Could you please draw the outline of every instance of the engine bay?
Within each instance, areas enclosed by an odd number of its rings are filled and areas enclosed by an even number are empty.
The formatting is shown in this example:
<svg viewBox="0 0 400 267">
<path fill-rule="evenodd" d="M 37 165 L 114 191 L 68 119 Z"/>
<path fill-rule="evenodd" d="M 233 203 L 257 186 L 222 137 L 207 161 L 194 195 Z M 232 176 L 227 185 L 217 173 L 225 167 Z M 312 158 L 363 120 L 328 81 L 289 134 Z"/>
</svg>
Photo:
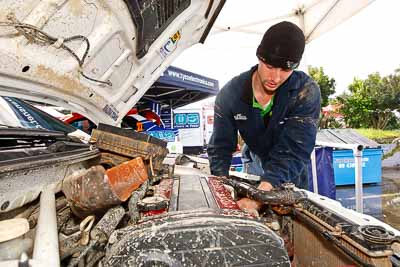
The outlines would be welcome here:
<svg viewBox="0 0 400 267">
<path fill-rule="evenodd" d="M 268 192 L 258 190 L 255 186 L 256 182 L 239 177 L 217 177 L 206 174 L 195 160 L 184 155 L 175 156 L 167 155 L 166 143 L 150 136 L 115 127 L 100 124 L 86 147 L 96 155 L 79 168 L 73 168 L 59 181 L 57 186 L 42 191 L 40 199 L 28 201 L 0 213 L 0 233 L 0 264 L 18 265 L 25 262 L 35 266 L 45 266 L 52 262 L 65 266 L 230 266 L 234 265 L 247 266 L 342 266 L 346 265 L 367 266 L 398 266 L 399 232 L 379 221 L 346 209 L 336 202 L 287 184 Z M 240 210 L 236 202 L 244 196 L 264 203 L 258 214 Z M 5 229 L 7 222 L 18 226 L 23 230 L 18 234 L 7 233 Z M 54 244 L 50 249 L 45 243 Z"/>
</svg>

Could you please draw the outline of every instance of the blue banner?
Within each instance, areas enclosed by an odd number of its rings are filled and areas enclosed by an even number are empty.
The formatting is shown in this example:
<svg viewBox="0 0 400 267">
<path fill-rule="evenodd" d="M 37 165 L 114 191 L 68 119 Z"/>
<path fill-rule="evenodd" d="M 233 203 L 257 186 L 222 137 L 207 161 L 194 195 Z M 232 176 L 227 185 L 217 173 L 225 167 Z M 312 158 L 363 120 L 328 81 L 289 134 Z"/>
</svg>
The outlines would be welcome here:
<svg viewBox="0 0 400 267">
<path fill-rule="evenodd" d="M 174 131 L 170 130 L 162 130 L 158 131 L 150 131 L 144 132 L 147 134 L 162 140 L 169 142 L 173 142 L 175 141 L 175 137 L 176 135 Z"/>
<path fill-rule="evenodd" d="M 181 69 L 171 66 L 158 78 L 157 82 L 159 82 L 174 85 L 180 87 L 185 87 L 193 89 L 201 92 L 210 93 L 213 95 L 217 95 L 219 88 L 219 84 L 218 80 L 210 78 Z"/>
<path fill-rule="evenodd" d="M 172 124 L 171 123 L 171 109 L 163 109 L 162 108 L 160 117 L 164 124 L 165 128 L 171 128 Z"/>
</svg>

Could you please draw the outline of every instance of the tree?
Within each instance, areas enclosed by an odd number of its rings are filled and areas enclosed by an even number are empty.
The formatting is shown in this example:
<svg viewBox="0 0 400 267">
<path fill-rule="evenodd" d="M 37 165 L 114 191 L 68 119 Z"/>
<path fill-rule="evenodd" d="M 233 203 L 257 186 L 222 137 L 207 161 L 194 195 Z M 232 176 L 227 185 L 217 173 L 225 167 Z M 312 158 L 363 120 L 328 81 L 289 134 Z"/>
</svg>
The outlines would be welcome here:
<svg viewBox="0 0 400 267">
<path fill-rule="evenodd" d="M 339 128 L 344 128 L 346 125 L 343 116 L 340 112 L 341 103 L 335 98 L 333 99 L 329 99 L 329 104 L 325 110 L 323 107 L 321 114 L 320 113 L 319 127 L 320 129 Z"/>
<path fill-rule="evenodd" d="M 320 88 L 321 94 L 321 106 L 324 107 L 328 105 L 329 104 L 328 100 L 329 96 L 335 93 L 335 89 L 336 83 L 335 79 L 330 77 L 324 73 L 323 67 L 318 67 L 308 66 L 308 72 L 311 77 L 316 81 Z"/>
<path fill-rule="evenodd" d="M 344 119 L 347 126 L 353 128 L 370 128 L 369 111 L 372 107 L 371 99 L 369 97 L 365 97 L 365 85 L 363 81 L 354 77 L 353 83 L 349 87 L 350 94 L 344 93 L 336 98 L 341 104 L 340 112 L 344 115 Z"/>
<path fill-rule="evenodd" d="M 350 127 L 354 128 L 365 127 L 371 127 L 377 129 L 385 129 L 393 117 L 394 111 L 400 108 L 400 72 L 396 70 L 395 73 L 385 77 L 381 77 L 379 73 L 370 74 L 367 79 L 363 80 L 355 78 L 349 88 L 350 94 L 345 94 L 337 98 L 343 104 L 341 110 L 341 111 L 345 117 L 346 124 Z"/>
</svg>

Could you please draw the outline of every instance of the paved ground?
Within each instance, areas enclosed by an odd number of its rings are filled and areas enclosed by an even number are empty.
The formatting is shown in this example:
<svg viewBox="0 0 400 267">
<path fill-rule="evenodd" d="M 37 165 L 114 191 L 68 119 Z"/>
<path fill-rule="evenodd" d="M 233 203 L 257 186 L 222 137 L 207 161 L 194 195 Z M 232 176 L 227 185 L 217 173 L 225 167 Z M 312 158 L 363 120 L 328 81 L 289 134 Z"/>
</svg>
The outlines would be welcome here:
<svg viewBox="0 0 400 267">
<path fill-rule="evenodd" d="M 400 230 L 400 168 L 394 169 L 395 168 L 388 169 L 384 168 L 382 171 L 382 183 L 378 184 L 364 185 L 364 213 L 371 215 L 387 223 Z M 345 207 L 354 208 L 355 204 L 354 191 L 354 186 L 348 186 L 344 187 L 337 187 L 336 197 Z"/>
<path fill-rule="evenodd" d="M 395 167 L 400 168 L 400 152 L 397 152 L 391 157 L 382 161 L 382 167 Z"/>
</svg>

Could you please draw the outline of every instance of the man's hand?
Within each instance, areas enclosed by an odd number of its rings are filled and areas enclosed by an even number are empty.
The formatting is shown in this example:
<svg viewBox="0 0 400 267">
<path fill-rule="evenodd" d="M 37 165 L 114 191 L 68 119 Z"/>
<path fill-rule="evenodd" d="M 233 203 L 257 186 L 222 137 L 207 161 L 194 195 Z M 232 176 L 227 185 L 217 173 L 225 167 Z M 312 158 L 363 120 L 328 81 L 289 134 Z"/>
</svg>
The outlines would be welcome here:
<svg viewBox="0 0 400 267">
<path fill-rule="evenodd" d="M 258 187 L 258 189 L 265 191 L 269 191 L 273 189 L 273 188 L 272 184 L 268 183 L 270 182 L 262 181 Z"/>
<path fill-rule="evenodd" d="M 246 211 L 252 214 L 258 215 L 258 210 L 262 207 L 262 203 L 248 198 L 243 198 L 236 202 L 241 210 Z M 259 184 L 258 189 L 265 191 L 269 191 L 274 187 L 268 182 L 264 181 Z"/>
</svg>

